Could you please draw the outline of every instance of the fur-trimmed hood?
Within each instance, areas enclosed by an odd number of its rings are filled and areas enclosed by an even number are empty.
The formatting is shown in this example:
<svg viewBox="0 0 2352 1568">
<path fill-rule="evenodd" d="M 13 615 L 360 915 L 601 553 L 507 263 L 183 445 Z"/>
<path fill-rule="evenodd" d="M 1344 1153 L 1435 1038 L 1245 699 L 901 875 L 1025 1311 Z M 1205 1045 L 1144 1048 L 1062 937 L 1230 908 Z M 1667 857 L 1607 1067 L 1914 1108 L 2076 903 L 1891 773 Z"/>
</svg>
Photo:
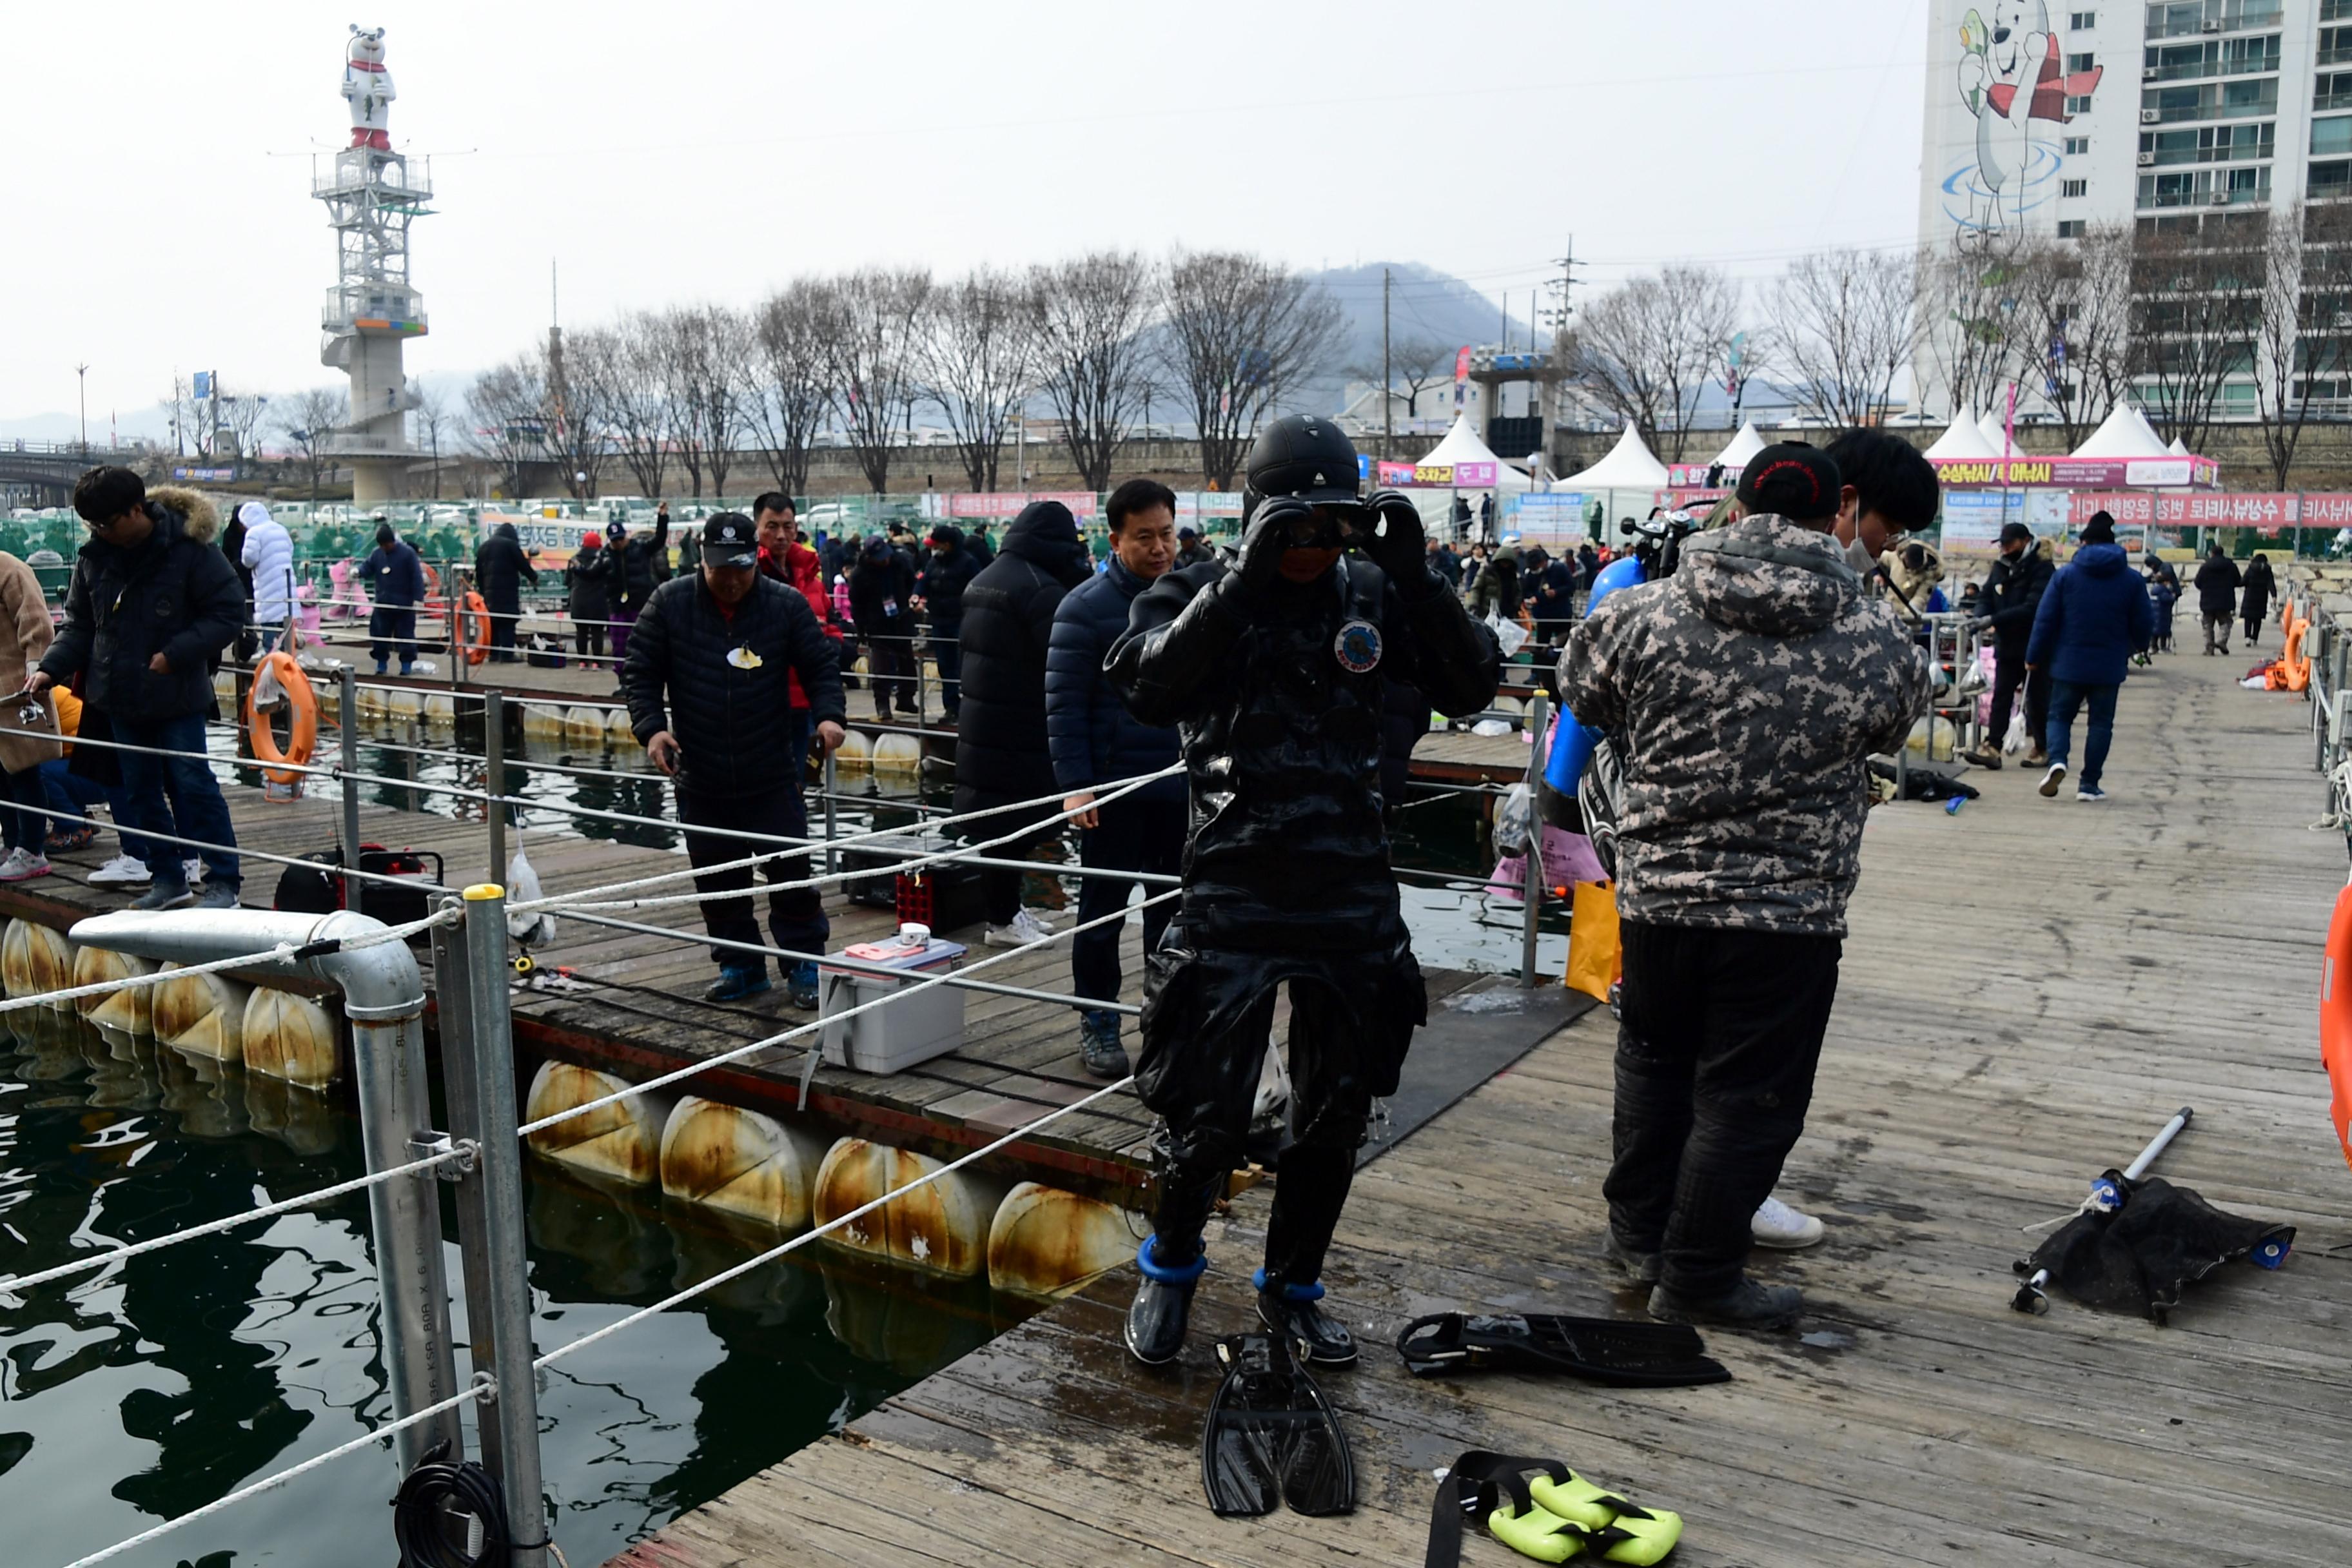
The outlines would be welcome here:
<svg viewBox="0 0 2352 1568">
<path fill-rule="evenodd" d="M 161 486 L 148 489 L 145 500 L 170 509 L 182 516 L 184 535 L 197 542 L 210 544 L 216 541 L 220 527 L 220 515 L 215 503 L 201 492 L 181 486 Z"/>
</svg>

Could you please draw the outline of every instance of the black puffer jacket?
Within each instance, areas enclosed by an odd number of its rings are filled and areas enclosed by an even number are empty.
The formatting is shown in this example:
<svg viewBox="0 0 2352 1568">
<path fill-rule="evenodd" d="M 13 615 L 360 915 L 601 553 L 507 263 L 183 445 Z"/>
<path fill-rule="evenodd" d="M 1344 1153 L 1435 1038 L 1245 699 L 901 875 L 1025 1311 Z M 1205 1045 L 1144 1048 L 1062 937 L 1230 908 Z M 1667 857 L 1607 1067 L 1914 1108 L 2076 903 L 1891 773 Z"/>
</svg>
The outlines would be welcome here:
<svg viewBox="0 0 2352 1568">
<path fill-rule="evenodd" d="M 848 574 L 852 619 L 858 636 L 863 639 L 902 638 L 910 636 L 911 619 L 907 605 L 914 588 L 915 574 L 901 553 L 884 543 L 869 542 Z"/>
<path fill-rule="evenodd" d="M 1999 647 L 2015 657 L 2021 657 L 2043 596 L 2057 571 L 2053 541 L 2036 538 L 2014 559 L 2004 556 L 1993 562 L 1979 591 L 1977 613 L 1989 620 Z"/>
<path fill-rule="evenodd" d="M 837 661 L 806 600 L 798 592 L 773 579 L 756 577 L 751 594 L 727 616 L 698 576 L 677 578 L 656 589 L 632 629 L 622 679 L 635 735 L 641 743 L 667 729 L 683 749 L 682 787 L 708 795 L 741 796 L 797 788 L 784 728 L 791 708 L 789 676 L 796 672 L 808 697 L 813 721 L 843 722 L 845 710 Z"/>
<path fill-rule="evenodd" d="M 477 550 L 475 561 L 475 583 L 490 611 L 509 614 L 519 612 L 520 586 L 524 582 L 536 585 L 538 575 L 521 546 L 517 530 L 511 523 L 497 524 L 490 536 Z"/>
<path fill-rule="evenodd" d="M 667 556 L 669 519 L 662 513 L 650 534 L 630 533 L 616 524 L 605 548 L 607 579 L 615 606 L 642 611 L 667 574 Z"/>
<path fill-rule="evenodd" d="M 581 548 L 565 567 L 564 575 L 568 585 L 567 608 L 572 618 L 584 622 L 601 622 L 609 618 L 610 605 L 607 559 L 605 549 L 602 545 Z"/>
<path fill-rule="evenodd" d="M 961 531 L 950 529 L 956 541 L 945 553 L 933 553 L 919 572 L 918 591 L 925 601 L 925 611 L 934 627 L 950 628 L 959 624 L 964 613 L 964 597 L 969 585 L 976 579 L 982 566 L 961 542 Z"/>
<path fill-rule="evenodd" d="M 1045 699 L 1046 665 L 1055 614 L 1067 590 L 1086 580 L 1091 564 L 1068 509 L 1057 501 L 1037 501 L 1028 505 L 1010 526 L 997 557 L 973 579 L 962 595 L 962 704 L 957 729 L 955 808 L 959 814 L 1050 795 L 1056 788 L 1048 742 Z"/>
<path fill-rule="evenodd" d="M 80 547 L 66 599 L 64 622 L 39 668 L 60 686 L 82 676 L 82 695 L 91 708 L 112 718 L 149 722 L 211 712 L 215 703 L 207 662 L 236 638 L 246 619 L 242 585 L 225 555 L 214 545 L 219 520 L 212 502 L 194 491 L 163 486 L 147 493 L 146 507 L 155 524 L 148 541 L 127 549 L 93 540 Z M 158 651 L 166 657 L 170 672 L 160 674 L 148 667 Z"/>
</svg>

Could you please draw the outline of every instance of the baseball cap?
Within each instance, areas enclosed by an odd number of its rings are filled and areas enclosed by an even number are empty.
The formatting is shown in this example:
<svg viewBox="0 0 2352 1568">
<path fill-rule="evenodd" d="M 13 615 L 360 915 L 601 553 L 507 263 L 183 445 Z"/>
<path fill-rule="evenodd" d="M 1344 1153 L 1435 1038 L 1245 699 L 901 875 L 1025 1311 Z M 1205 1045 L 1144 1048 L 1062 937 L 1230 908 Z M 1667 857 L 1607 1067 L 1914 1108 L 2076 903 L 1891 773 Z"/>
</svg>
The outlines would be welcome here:
<svg viewBox="0 0 2352 1568">
<path fill-rule="evenodd" d="M 1803 523 L 1835 517 L 1840 508 L 1842 479 L 1836 465 L 1822 451 L 1804 442 L 1786 442 L 1767 447 L 1745 463 L 1735 494 L 1738 501 L 1751 513 L 1769 513 Z"/>
<path fill-rule="evenodd" d="M 756 564 L 758 557 L 756 531 L 750 519 L 738 512 L 723 511 L 709 516 L 702 528 L 702 559 L 706 564 L 721 567 L 738 567 Z"/>
<path fill-rule="evenodd" d="M 2013 542 L 2030 542 L 2033 537 L 2032 531 L 2022 522 L 2011 521 L 2003 526 L 1999 536 L 2000 542 L 2003 544 Z"/>
</svg>

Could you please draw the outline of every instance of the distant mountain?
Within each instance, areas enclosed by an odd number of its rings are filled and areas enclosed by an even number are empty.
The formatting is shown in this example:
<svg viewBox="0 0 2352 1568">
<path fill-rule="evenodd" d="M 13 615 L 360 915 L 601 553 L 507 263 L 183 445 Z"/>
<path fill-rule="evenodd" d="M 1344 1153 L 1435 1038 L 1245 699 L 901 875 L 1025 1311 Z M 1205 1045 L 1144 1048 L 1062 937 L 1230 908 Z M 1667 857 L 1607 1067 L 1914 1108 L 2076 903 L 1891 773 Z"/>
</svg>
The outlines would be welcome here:
<svg viewBox="0 0 2352 1568">
<path fill-rule="evenodd" d="M 1418 262 L 1371 263 L 1307 274 L 1339 305 L 1346 320 L 1346 336 L 1330 372 L 1302 386 L 1291 404 L 1301 411 L 1338 412 L 1348 383 L 1377 382 L 1381 349 L 1382 278 L 1384 268 L 1391 279 L 1390 330 L 1392 363 L 1412 346 L 1428 345 L 1450 354 L 1460 348 L 1500 344 L 1504 331 L 1502 306 L 1460 279 Z M 1530 329 L 1523 300 L 1513 307 L 1518 313 L 1510 331 L 1513 347 L 1527 347 Z"/>
</svg>

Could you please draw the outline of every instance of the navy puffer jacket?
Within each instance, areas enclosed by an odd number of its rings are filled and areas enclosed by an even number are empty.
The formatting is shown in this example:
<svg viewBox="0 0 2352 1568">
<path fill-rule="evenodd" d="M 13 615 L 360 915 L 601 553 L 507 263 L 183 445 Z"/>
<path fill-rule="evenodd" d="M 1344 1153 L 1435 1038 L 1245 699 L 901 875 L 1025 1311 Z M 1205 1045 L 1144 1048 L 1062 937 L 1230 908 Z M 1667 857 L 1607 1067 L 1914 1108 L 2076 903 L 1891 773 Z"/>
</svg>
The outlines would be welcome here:
<svg viewBox="0 0 2352 1568">
<path fill-rule="evenodd" d="M 246 620 L 242 584 L 215 542 L 219 521 L 212 502 L 194 491 L 163 486 L 147 493 L 146 509 L 155 523 L 148 539 L 127 548 L 93 539 L 80 547 L 68 591 L 62 625 L 38 667 L 60 686 L 81 675 L 82 695 L 90 707 L 115 719 L 151 722 L 207 713 L 215 706 L 208 660 L 233 641 Z M 149 661 L 160 652 L 170 665 L 167 674 L 152 670 Z"/>
<path fill-rule="evenodd" d="M 1058 501 L 1031 502 L 1010 526 L 997 557 L 961 592 L 962 700 L 958 723 L 955 805 L 958 814 L 1051 795 L 1057 788 L 1047 743 L 1045 685 L 1049 640 L 1055 614 L 1067 590 L 1085 580 L 1090 565 L 1071 512 Z"/>
<path fill-rule="evenodd" d="M 1127 629 L 1132 601 L 1149 585 L 1121 564 L 1115 553 L 1102 571 L 1068 593 L 1055 616 L 1047 664 L 1045 691 L 1047 725 L 1055 785 L 1066 795 L 1097 790 L 1108 783 L 1157 772 L 1178 762 L 1181 751 L 1176 728 L 1145 725 L 1133 718 L 1112 689 L 1102 667 L 1111 647 Z M 1180 774 L 1152 784 L 1113 805 L 1133 799 L 1181 805 L 1185 798 L 1185 779 Z"/>
<path fill-rule="evenodd" d="M 2126 679 L 2130 655 L 2147 648 L 2154 629 L 2154 613 L 2143 577 L 2128 566 L 2125 550 L 2112 542 L 2084 545 L 2066 567 L 2059 571 L 2041 600 L 2026 654 L 2028 665 L 2048 668 L 2054 680 L 2087 686 L 2118 685 Z"/>
<path fill-rule="evenodd" d="M 709 795 L 744 796 L 798 787 L 784 730 L 791 709 L 789 676 L 796 672 L 808 697 L 812 721 L 843 722 L 844 691 L 833 647 L 803 595 L 778 581 L 760 576 L 731 616 L 725 615 L 698 575 L 675 578 L 656 590 L 632 629 L 622 678 L 634 732 L 641 744 L 666 728 L 684 750 L 684 787 Z"/>
</svg>

